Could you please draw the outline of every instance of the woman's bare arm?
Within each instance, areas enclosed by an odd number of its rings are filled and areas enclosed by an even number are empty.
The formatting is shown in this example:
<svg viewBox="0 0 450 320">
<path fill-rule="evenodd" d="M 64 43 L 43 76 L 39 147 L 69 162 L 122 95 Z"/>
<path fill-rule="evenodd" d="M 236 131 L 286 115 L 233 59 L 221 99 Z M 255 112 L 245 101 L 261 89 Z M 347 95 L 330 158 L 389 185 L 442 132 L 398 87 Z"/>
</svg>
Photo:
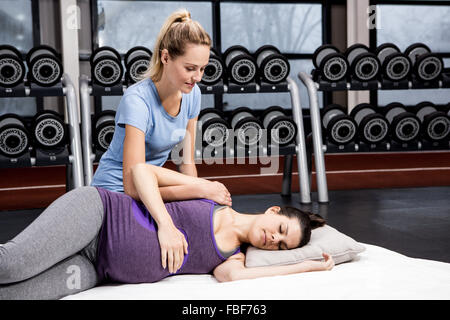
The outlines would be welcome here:
<svg viewBox="0 0 450 320">
<path fill-rule="evenodd" d="M 197 118 L 189 119 L 186 130 L 186 134 L 183 140 L 182 145 L 182 162 L 179 166 L 179 171 L 184 174 L 196 177 L 198 175 L 195 163 L 195 140 L 196 134 Z"/>
<path fill-rule="evenodd" d="M 177 172 L 178 181 L 173 179 L 171 183 L 167 184 L 165 178 L 174 178 L 171 174 L 176 172 L 165 168 L 166 171 L 157 171 L 162 179 L 159 189 L 163 201 L 169 201 L 186 200 L 200 198 L 207 198 L 215 201 L 221 204 L 227 205 L 231 205 L 231 198 L 228 191 L 223 184 L 218 184 L 206 186 L 205 183 L 212 183 L 205 179 L 197 178 L 197 173 L 190 175 L 195 179 L 186 180 L 187 176 Z M 145 134 L 140 130 L 130 125 L 126 125 L 125 130 L 125 134 L 123 154 L 123 179 L 124 193 L 130 196 L 134 199 L 143 202 L 138 193 L 131 175 L 131 168 L 135 165 L 139 163 L 145 164 Z"/>
<path fill-rule="evenodd" d="M 266 266 L 249 268 L 245 267 L 245 256 L 243 253 L 239 253 L 234 255 L 218 266 L 214 270 L 214 275 L 219 282 L 234 281 L 236 280 L 251 279 L 262 277 L 291 274 L 305 272 L 316 271 L 331 270 L 334 266 L 334 261 L 330 255 L 323 253 L 325 260 L 324 262 L 318 261 L 306 261 L 299 263 L 289 265 L 275 266 Z"/>
</svg>

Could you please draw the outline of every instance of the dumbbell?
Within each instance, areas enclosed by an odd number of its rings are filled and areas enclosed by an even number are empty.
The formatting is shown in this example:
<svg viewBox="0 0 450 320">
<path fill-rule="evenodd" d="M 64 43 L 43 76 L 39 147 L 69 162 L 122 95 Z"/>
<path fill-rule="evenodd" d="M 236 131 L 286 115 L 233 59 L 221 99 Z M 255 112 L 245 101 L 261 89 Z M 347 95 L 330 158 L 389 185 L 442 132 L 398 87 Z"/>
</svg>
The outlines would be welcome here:
<svg viewBox="0 0 450 320">
<path fill-rule="evenodd" d="M 383 109 L 385 117 L 389 121 L 390 125 L 390 135 L 394 141 L 401 143 L 406 143 L 414 140 L 419 137 L 421 123 L 419 119 L 416 115 L 412 113 L 407 111 L 404 105 L 398 102 L 394 102 L 389 104 Z"/>
<path fill-rule="evenodd" d="M 389 129 L 389 124 L 385 117 L 376 111 L 376 108 L 369 104 L 365 103 L 361 103 L 354 107 L 350 113 L 350 116 L 354 119 L 358 126 L 357 133 L 358 138 L 362 141 L 368 144 L 376 144 L 380 143 L 386 139 L 388 135 Z"/>
<path fill-rule="evenodd" d="M 430 48 L 424 44 L 420 43 L 415 43 L 406 48 L 404 54 L 408 56 L 413 66 L 413 71 L 420 81 L 432 81 L 437 79 L 441 75 L 443 68 L 443 62 L 442 58 L 435 54 L 431 52 Z"/>
<path fill-rule="evenodd" d="M 227 71 L 231 81 L 241 85 L 249 83 L 255 79 L 256 74 L 257 70 L 256 63 L 253 57 L 251 56 L 249 51 L 244 47 L 239 45 L 235 45 L 230 47 L 224 52 L 223 57 Z"/>
<path fill-rule="evenodd" d="M 63 74 L 63 67 L 61 61 L 60 54 L 52 47 L 45 45 L 41 45 L 32 48 L 27 54 L 26 61 L 28 68 L 28 80 L 41 86 L 48 87 L 52 86 L 59 82 Z"/>
<path fill-rule="evenodd" d="M 401 52 L 399 48 L 395 44 L 389 43 L 385 43 L 378 46 L 376 50 L 376 54 L 381 64 L 381 71 L 384 76 L 389 80 L 394 81 L 400 81 L 406 79 L 409 75 L 412 69 L 411 62 L 407 56 Z"/>
<path fill-rule="evenodd" d="M 351 46 L 345 51 L 345 55 L 350 66 L 351 72 L 357 80 L 364 81 L 369 81 L 375 79 L 379 75 L 380 69 L 380 62 L 375 54 L 370 52 L 369 48 L 367 46 L 358 43 Z"/>
<path fill-rule="evenodd" d="M 68 135 L 66 126 L 63 119 L 60 114 L 54 111 L 50 110 L 45 110 L 36 114 L 33 119 L 33 124 L 32 133 L 34 140 L 35 146 L 45 149 L 51 149 L 59 147 L 66 144 Z"/>
<path fill-rule="evenodd" d="M 9 45 L 0 45 L 0 86 L 5 87 L 12 87 L 16 86 L 22 82 L 25 76 L 25 66 L 23 62 L 21 52 L 14 47 Z"/>
<path fill-rule="evenodd" d="M 354 119 L 347 115 L 346 109 L 342 106 L 338 104 L 330 104 L 323 108 L 322 113 L 321 111 L 322 124 L 327 137 L 330 142 L 336 145 L 345 145 L 355 140 L 356 135 L 357 131 L 357 125 Z"/>
<path fill-rule="evenodd" d="M 279 83 L 285 80 L 289 74 L 290 68 L 289 62 L 287 58 L 281 54 L 278 48 L 272 45 L 264 45 L 257 49 L 253 56 L 255 57 L 259 75 L 261 76 L 262 80 L 267 82 L 273 84 Z"/>
<path fill-rule="evenodd" d="M 198 118 L 198 125 L 201 126 L 202 141 L 204 145 L 207 145 L 215 147 L 219 147 L 225 145 L 227 140 L 229 137 L 229 131 L 231 128 L 228 122 L 224 120 L 224 114 L 220 111 L 214 108 L 206 108 L 201 111 Z"/>
<path fill-rule="evenodd" d="M 420 119 L 422 126 L 422 135 L 428 140 L 434 142 L 442 141 L 448 139 L 450 132 L 450 119 L 449 115 L 441 111 L 438 111 L 435 105 L 430 102 L 426 101 L 420 103 L 416 105 L 416 116 Z"/>
<path fill-rule="evenodd" d="M 130 49 L 126 54 L 124 58 L 125 68 L 126 66 L 126 71 L 125 75 L 127 82 L 131 84 L 140 81 L 142 76 L 147 70 L 149 66 L 151 57 L 152 57 L 152 52 L 148 48 L 141 46 L 137 46 Z"/>
<path fill-rule="evenodd" d="M 267 131 L 269 140 L 271 144 L 276 145 L 284 146 L 294 142 L 297 134 L 297 128 L 296 124 L 291 117 L 288 117 L 285 110 L 279 106 L 273 106 L 264 110 L 264 111 L 260 118 L 263 124 L 263 126 Z"/>
<path fill-rule="evenodd" d="M 28 151 L 30 146 L 30 136 L 28 131 L 22 118 L 15 114 L 8 113 L 1 116 L 0 119 L 0 154 L 10 158 L 18 157 L 22 155 Z"/>
<path fill-rule="evenodd" d="M 246 107 L 239 107 L 232 112 L 230 124 L 235 133 L 236 138 L 239 145 L 244 146 L 251 146 L 257 144 L 260 140 L 262 136 L 262 125 L 261 121 L 257 119 L 250 108 Z"/>
<path fill-rule="evenodd" d="M 121 61 L 121 57 L 119 53 L 113 48 L 107 46 L 103 46 L 95 50 L 91 55 L 90 60 L 92 79 L 94 82 L 102 86 L 112 86 L 117 84 L 122 81 L 123 73 L 123 67 Z"/>
<path fill-rule="evenodd" d="M 220 81 L 224 76 L 225 70 L 225 66 L 223 61 L 219 54 L 215 50 L 211 48 L 209 60 L 207 65 L 205 68 L 203 76 L 201 82 L 207 85 L 212 85 Z"/>
<path fill-rule="evenodd" d="M 112 110 L 104 110 L 95 117 L 94 118 L 93 143 L 97 150 L 105 152 L 108 148 L 113 138 L 115 130 L 115 118 L 116 112 Z"/>
<path fill-rule="evenodd" d="M 345 79 L 348 73 L 349 67 L 348 63 L 346 59 L 335 46 L 328 44 L 323 45 L 316 49 L 313 55 L 313 63 L 316 69 L 318 69 L 321 75 L 325 80 L 334 82 L 339 81 Z"/>
</svg>

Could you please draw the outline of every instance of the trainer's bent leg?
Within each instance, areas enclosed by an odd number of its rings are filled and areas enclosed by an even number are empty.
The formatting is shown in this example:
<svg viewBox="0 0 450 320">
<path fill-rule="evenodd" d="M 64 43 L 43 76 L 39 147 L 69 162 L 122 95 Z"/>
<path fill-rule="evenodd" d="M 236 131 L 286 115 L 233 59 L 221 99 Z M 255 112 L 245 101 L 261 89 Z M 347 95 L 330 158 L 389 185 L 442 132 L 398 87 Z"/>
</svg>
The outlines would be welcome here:
<svg viewBox="0 0 450 320">
<path fill-rule="evenodd" d="M 57 299 L 89 289 L 95 286 L 98 282 L 98 280 L 95 268 L 91 261 L 81 255 L 77 254 L 58 263 L 49 269 L 27 280 L 11 284 L 0 285 L 0 300 L 52 300 Z"/>
<path fill-rule="evenodd" d="M 14 238 L 0 247 L 0 284 L 3 284 L 22 281 L 32 277 L 48 269 L 57 263 L 79 252 L 97 238 L 103 219 L 103 204 L 96 188 L 88 186 L 74 189 L 57 199 L 46 209 L 24 230 Z"/>
</svg>

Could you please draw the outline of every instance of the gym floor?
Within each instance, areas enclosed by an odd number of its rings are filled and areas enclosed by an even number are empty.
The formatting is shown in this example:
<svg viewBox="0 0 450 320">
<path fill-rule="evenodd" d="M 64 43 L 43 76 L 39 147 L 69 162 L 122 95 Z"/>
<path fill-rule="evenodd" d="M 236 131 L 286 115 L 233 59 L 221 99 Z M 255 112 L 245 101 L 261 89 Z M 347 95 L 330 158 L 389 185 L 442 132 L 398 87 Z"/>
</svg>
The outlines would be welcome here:
<svg viewBox="0 0 450 320">
<path fill-rule="evenodd" d="M 295 192 L 290 198 L 284 198 L 277 194 L 233 195 L 233 208 L 240 212 L 262 212 L 268 207 L 274 205 L 291 205 L 320 214 L 327 220 L 328 224 L 358 241 L 383 247 L 411 257 L 441 261 L 450 263 L 450 187 L 426 187 L 422 188 L 372 189 L 333 191 L 329 191 L 330 202 L 326 204 L 318 204 L 313 193 L 313 205 L 301 205 L 299 194 Z M 4 243 L 19 233 L 41 213 L 43 209 L 16 211 L 0 211 L 0 243 Z"/>
</svg>

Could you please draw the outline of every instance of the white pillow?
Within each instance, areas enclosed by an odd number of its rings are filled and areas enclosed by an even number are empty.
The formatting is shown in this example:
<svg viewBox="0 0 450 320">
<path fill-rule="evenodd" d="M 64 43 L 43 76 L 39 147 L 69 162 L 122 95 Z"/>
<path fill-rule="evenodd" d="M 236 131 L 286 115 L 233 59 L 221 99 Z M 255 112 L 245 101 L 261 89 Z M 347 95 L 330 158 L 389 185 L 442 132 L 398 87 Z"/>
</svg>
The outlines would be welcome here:
<svg viewBox="0 0 450 320">
<path fill-rule="evenodd" d="M 353 260 L 358 254 L 365 250 L 364 246 L 348 236 L 327 225 L 312 230 L 311 234 L 311 238 L 308 244 L 300 248 L 285 250 L 267 250 L 261 249 L 251 246 L 247 249 L 245 260 L 246 267 L 253 267 L 275 265 L 285 265 L 297 263 L 307 260 L 324 260 L 322 254 L 324 252 L 332 256 L 336 264 Z"/>
</svg>

